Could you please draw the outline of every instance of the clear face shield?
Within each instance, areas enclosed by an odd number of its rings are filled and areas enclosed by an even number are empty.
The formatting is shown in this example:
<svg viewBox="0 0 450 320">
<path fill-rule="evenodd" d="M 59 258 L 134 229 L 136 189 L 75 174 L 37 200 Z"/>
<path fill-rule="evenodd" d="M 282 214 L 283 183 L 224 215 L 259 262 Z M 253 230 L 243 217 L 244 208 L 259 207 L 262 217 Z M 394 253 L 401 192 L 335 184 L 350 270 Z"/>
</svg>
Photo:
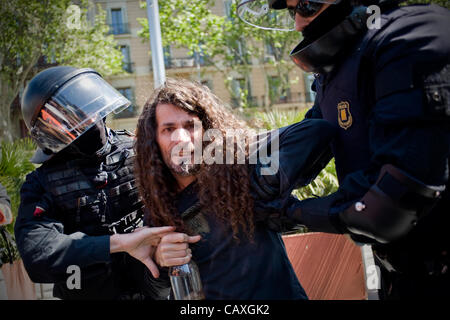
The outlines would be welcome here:
<svg viewBox="0 0 450 320">
<path fill-rule="evenodd" d="M 278 10 L 270 9 L 269 2 L 274 2 L 276 1 L 264 0 L 240 0 L 237 9 L 237 13 L 240 19 L 246 23 L 255 27 L 267 30 L 286 31 L 295 31 L 295 19 L 296 13 L 305 18 L 313 16 L 322 8 L 324 4 L 336 4 L 340 2 L 340 0 L 304 0 L 294 1 L 295 8 L 293 5 L 283 10 Z"/>
<path fill-rule="evenodd" d="M 85 73 L 77 76 L 66 83 L 44 104 L 32 126 L 30 132 L 32 137 L 42 149 L 48 149 L 54 153 L 59 152 L 73 142 L 93 126 L 96 122 L 100 121 L 111 112 L 118 113 L 131 105 L 131 102 L 121 95 L 121 94 L 98 75 L 94 73 Z"/>
</svg>

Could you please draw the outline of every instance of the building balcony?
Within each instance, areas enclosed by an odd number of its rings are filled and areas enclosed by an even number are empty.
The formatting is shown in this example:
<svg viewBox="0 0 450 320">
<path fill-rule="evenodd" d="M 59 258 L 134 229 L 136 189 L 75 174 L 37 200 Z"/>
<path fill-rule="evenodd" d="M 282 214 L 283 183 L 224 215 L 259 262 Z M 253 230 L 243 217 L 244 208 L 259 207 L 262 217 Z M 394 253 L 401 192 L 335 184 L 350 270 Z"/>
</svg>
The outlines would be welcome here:
<svg viewBox="0 0 450 320">
<path fill-rule="evenodd" d="M 188 58 L 173 58 L 169 59 L 170 63 L 169 62 L 169 67 L 175 68 L 194 67 L 195 65 L 195 59 L 190 57 L 186 57 Z"/>
<path fill-rule="evenodd" d="M 119 35 L 124 34 L 128 34 L 130 33 L 129 28 L 129 24 L 127 23 L 113 23 L 109 24 L 109 34 Z"/>
<path fill-rule="evenodd" d="M 207 66 L 211 65 L 211 63 L 205 59 L 200 59 L 196 61 L 195 57 L 173 58 L 167 57 L 164 59 L 165 63 L 165 67 L 169 69 L 174 68 L 190 68 L 197 67 L 197 65 L 203 66 Z M 150 62 L 150 66 L 152 67 L 151 60 Z"/>
</svg>

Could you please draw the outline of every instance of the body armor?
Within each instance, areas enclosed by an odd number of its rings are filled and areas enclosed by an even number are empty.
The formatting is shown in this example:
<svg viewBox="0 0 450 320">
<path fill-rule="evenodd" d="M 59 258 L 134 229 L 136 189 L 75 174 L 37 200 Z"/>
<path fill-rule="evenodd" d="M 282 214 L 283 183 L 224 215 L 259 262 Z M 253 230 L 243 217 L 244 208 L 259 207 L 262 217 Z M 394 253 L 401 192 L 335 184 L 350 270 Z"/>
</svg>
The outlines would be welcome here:
<svg viewBox="0 0 450 320">
<path fill-rule="evenodd" d="M 53 162 L 50 166 L 43 165 L 42 170 L 45 181 L 53 198 L 53 207 L 50 214 L 56 219 L 62 221 L 65 227 L 65 233 L 68 234 L 79 231 L 92 236 L 116 233 L 124 233 L 133 231 L 137 226 L 142 226 L 142 218 L 143 214 L 141 201 L 133 175 L 133 165 L 134 151 L 132 147 L 133 141 L 125 131 L 112 133 L 111 141 L 111 153 L 95 160 L 89 159 L 79 159 L 61 162 L 56 166 Z M 42 206 L 45 210 L 45 202 Z"/>
</svg>

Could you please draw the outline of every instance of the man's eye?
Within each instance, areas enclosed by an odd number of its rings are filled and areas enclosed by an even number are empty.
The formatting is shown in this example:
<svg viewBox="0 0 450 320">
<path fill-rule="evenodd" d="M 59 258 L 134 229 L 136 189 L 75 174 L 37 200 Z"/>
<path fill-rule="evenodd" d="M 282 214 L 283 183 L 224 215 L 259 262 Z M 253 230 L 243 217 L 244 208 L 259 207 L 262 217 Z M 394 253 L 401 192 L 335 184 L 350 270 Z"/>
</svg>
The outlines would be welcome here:
<svg viewBox="0 0 450 320">
<path fill-rule="evenodd" d="M 163 129 L 163 133 L 164 132 L 170 133 L 173 132 L 174 129 L 171 127 L 167 127 Z"/>
</svg>

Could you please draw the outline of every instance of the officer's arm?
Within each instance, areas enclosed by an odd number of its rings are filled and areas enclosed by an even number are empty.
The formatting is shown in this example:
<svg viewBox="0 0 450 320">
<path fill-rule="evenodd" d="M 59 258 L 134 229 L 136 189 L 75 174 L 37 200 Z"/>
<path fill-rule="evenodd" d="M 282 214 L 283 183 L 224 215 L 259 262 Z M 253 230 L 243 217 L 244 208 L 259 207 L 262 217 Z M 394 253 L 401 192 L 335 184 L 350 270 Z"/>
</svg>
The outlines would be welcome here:
<svg viewBox="0 0 450 320">
<path fill-rule="evenodd" d="M 98 263 L 106 263 L 110 261 L 110 235 L 91 237 L 79 232 L 68 235 L 64 234 L 63 224 L 51 217 L 52 198 L 44 192 L 36 171 L 27 176 L 26 181 L 21 188 L 21 202 L 17 219 L 15 225 L 15 234 L 18 249 L 30 278 L 33 282 L 52 283 L 66 280 L 68 275 L 67 268 L 71 265 L 75 265 L 81 268 Z M 46 210 L 40 217 L 34 215 L 38 206 Z"/>
<path fill-rule="evenodd" d="M 301 122 L 272 131 L 266 141 L 260 140 L 257 157 L 253 152 L 250 156 L 250 161 L 254 158 L 257 163 L 251 167 L 251 182 L 252 194 L 255 201 L 255 215 L 257 221 L 264 221 L 270 215 L 271 220 L 275 219 L 273 215 L 281 212 L 281 208 L 285 206 L 284 201 L 294 189 L 309 184 L 326 165 L 331 158 L 330 143 L 335 133 L 335 128 L 326 121 L 319 119 L 306 119 Z M 268 155 L 269 161 L 265 161 L 263 155 Z"/>
<path fill-rule="evenodd" d="M 323 199 L 313 199 L 303 203 L 296 203 L 287 212 L 299 220 L 306 221 L 319 229 L 324 229 L 327 225 L 339 233 L 348 231 L 375 239 L 381 242 L 387 242 L 400 238 L 409 232 L 413 226 L 434 204 L 448 182 L 448 162 L 450 144 L 449 119 L 450 93 L 449 64 L 450 41 L 444 33 L 443 23 L 449 24 L 448 19 L 413 16 L 403 20 L 392 23 L 390 32 L 378 35 L 382 43 L 373 50 L 376 102 L 371 113 L 369 125 L 371 160 L 367 170 L 355 172 L 347 176 L 341 184 L 337 193 Z M 330 217 L 328 225 L 325 221 L 327 216 Z M 410 36 L 406 42 L 405 35 Z"/>
</svg>

